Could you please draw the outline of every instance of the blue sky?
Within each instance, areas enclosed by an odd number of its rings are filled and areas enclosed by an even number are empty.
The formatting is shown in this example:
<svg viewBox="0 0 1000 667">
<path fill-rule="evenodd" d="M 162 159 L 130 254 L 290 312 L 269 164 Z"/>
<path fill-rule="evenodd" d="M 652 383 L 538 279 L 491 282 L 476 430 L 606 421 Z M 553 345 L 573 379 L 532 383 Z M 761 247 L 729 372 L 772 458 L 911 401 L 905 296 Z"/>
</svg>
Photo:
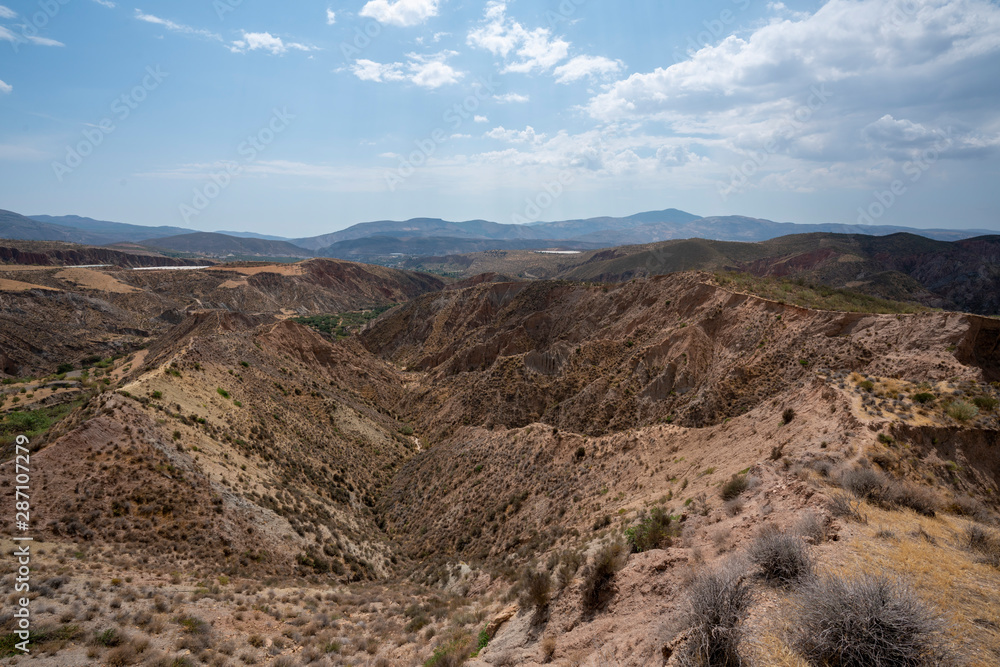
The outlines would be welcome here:
<svg viewBox="0 0 1000 667">
<path fill-rule="evenodd" d="M 674 207 L 702 215 L 740 214 L 785 221 L 866 223 L 1000 229 L 1000 152 L 1000 6 L 987 0 L 672 1 L 552 0 L 361 0 L 349 2 L 42 0 L 0 0 L 0 207 L 28 214 L 73 214 L 140 224 L 247 230 L 293 237 L 333 231 L 360 221 L 424 216 L 518 222 L 612 215 Z"/>
</svg>

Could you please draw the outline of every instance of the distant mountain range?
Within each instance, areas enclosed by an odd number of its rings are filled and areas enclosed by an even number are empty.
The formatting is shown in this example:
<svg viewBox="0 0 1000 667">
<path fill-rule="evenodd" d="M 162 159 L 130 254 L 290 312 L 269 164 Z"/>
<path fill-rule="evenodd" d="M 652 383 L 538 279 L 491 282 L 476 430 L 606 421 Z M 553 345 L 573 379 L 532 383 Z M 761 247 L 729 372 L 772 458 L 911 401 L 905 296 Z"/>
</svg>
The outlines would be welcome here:
<svg viewBox="0 0 1000 667">
<path fill-rule="evenodd" d="M 479 220 L 453 222 L 431 218 L 416 218 L 404 221 L 380 221 L 361 223 L 333 233 L 294 239 L 248 232 L 199 232 L 177 227 L 152 227 L 96 220 L 77 216 L 24 216 L 0 209 L 0 238 L 72 242 L 91 245 L 138 244 L 152 249 L 212 257 L 328 257 L 389 264 L 401 255 L 409 257 L 436 256 L 496 250 L 559 249 L 585 250 L 695 238 L 722 241 L 760 242 L 792 234 L 815 233 L 858 234 L 882 236 L 905 232 L 940 241 L 954 241 L 997 233 L 986 230 L 918 229 L 893 226 L 785 223 L 740 216 L 702 217 L 672 208 L 622 217 L 606 217 L 515 225 Z"/>
</svg>

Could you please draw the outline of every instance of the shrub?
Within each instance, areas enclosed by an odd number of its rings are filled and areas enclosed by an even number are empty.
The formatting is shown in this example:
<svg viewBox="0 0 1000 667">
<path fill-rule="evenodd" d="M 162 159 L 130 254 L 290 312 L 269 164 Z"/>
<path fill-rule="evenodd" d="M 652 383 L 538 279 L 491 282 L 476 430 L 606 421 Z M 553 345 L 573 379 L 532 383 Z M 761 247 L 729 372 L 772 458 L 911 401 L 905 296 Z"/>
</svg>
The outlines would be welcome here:
<svg viewBox="0 0 1000 667">
<path fill-rule="evenodd" d="M 865 380 L 860 382 L 858 386 L 865 391 L 870 393 L 874 390 L 875 386 L 874 382 L 870 380 Z"/>
<path fill-rule="evenodd" d="M 934 517 L 941 508 L 941 499 L 931 490 L 909 482 L 899 481 L 893 481 L 885 488 L 880 504 L 887 506 L 905 507 L 913 510 L 924 516 Z"/>
<path fill-rule="evenodd" d="M 914 666 L 940 664 L 944 646 L 942 622 L 902 581 L 878 575 L 864 574 L 855 579 L 846 580 L 835 577 L 814 580 L 801 591 L 798 599 L 797 630 L 794 643 L 810 664 L 846 667 L 863 667 L 873 665 Z"/>
<path fill-rule="evenodd" d="M 752 598 L 751 590 L 746 577 L 737 573 L 735 567 L 731 566 L 700 574 L 691 582 L 687 598 L 686 622 L 690 629 L 690 640 L 688 644 L 688 661 L 696 665 L 725 667 L 741 665 L 742 661 L 738 650 L 742 635 L 741 624 L 747 614 Z"/>
<path fill-rule="evenodd" d="M 522 592 L 521 597 L 521 606 L 533 608 L 537 616 L 544 612 L 549 604 L 552 585 L 550 573 L 529 567 L 523 573 L 521 579 Z"/>
<path fill-rule="evenodd" d="M 639 553 L 663 546 L 669 546 L 674 532 L 671 527 L 672 518 L 663 508 L 654 507 L 648 517 L 643 517 L 638 525 L 628 528 L 625 532 L 631 553 Z"/>
<path fill-rule="evenodd" d="M 575 453 L 575 459 L 580 460 L 584 459 L 586 455 L 586 451 L 584 447 L 580 445 L 577 449 Z"/>
<path fill-rule="evenodd" d="M 156 400 L 162 399 L 163 395 L 161 391 L 158 390 L 151 393 L 151 397 Z"/>
<path fill-rule="evenodd" d="M 988 396 L 980 396 L 973 399 L 974 406 L 985 411 L 991 411 L 995 410 L 1000 402 L 998 399 Z"/>
<path fill-rule="evenodd" d="M 964 538 L 966 547 L 980 556 L 980 560 L 995 567 L 1000 567 L 1000 537 L 994 532 L 975 524 L 971 524 L 966 527 Z"/>
<path fill-rule="evenodd" d="M 817 544 L 824 541 L 826 537 L 826 529 L 823 519 L 818 513 L 811 511 L 805 511 L 799 518 L 794 525 L 793 532 L 798 535 L 810 539 Z"/>
<path fill-rule="evenodd" d="M 946 413 L 957 421 L 965 422 L 975 418 L 979 413 L 979 409 L 974 405 L 965 401 L 959 400 L 949 403 L 945 409 Z"/>
<path fill-rule="evenodd" d="M 627 555 L 624 543 L 616 541 L 602 547 L 583 571 L 582 604 L 584 611 L 592 612 L 603 606 L 611 598 L 614 577 L 624 564 Z"/>
<path fill-rule="evenodd" d="M 801 539 L 795 536 L 785 534 L 775 530 L 763 530 L 749 548 L 748 554 L 752 562 L 758 566 L 765 580 L 776 585 L 789 585 L 812 575 L 813 569 L 812 562 Z"/>
<path fill-rule="evenodd" d="M 934 394 L 929 393 L 925 392 L 915 394 L 912 396 L 913 400 L 923 405 L 933 402 L 936 398 Z"/>
<path fill-rule="evenodd" d="M 413 426 L 405 425 L 398 429 L 399 433 L 405 436 L 409 436 L 413 435 L 414 431 Z"/>
<path fill-rule="evenodd" d="M 62 363 L 57 366 L 56 373 L 59 374 L 63 374 L 68 373 L 74 370 L 74 364 L 70 363 Z"/>
<path fill-rule="evenodd" d="M 865 500 L 873 499 L 882 495 L 887 484 L 885 477 L 880 473 L 869 468 L 853 468 L 841 472 L 838 478 L 839 485 L 859 498 Z"/>
<path fill-rule="evenodd" d="M 745 475 L 733 475 L 730 480 L 724 483 L 720 489 L 720 496 L 725 501 L 733 500 L 742 494 L 748 487 L 747 479 Z"/>
<path fill-rule="evenodd" d="M 230 393 L 226 390 L 222 388 L 217 388 L 217 393 L 222 397 L 226 399 L 230 399 Z"/>
<path fill-rule="evenodd" d="M 138 659 L 136 650 L 132 644 L 126 644 L 113 649 L 104 657 L 104 663 L 110 667 L 123 667 L 133 664 Z"/>
<path fill-rule="evenodd" d="M 116 647 L 125 642 L 127 638 L 117 630 L 112 628 L 96 633 L 93 639 L 93 644 L 106 647 Z"/>
<path fill-rule="evenodd" d="M 795 410 L 792 408 L 787 408 L 783 411 L 782 418 L 784 424 L 788 424 L 795 418 L 796 414 Z"/>
</svg>

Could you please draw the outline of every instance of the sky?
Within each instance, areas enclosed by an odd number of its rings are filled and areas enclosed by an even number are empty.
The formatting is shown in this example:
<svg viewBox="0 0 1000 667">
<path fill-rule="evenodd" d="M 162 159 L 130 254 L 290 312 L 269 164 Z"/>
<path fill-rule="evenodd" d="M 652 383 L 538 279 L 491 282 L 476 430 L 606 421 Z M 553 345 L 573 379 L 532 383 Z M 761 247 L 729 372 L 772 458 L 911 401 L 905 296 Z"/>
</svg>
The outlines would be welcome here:
<svg viewBox="0 0 1000 667">
<path fill-rule="evenodd" d="M 1000 4 L 986 0 L 702 0 L 698 2 L 599 0 L 363 0 L 350 1 L 157 0 L 0 0 L 0 207 L 25 214 L 76 215 L 137 224 L 250 231 L 294 238 L 330 232 L 362 221 L 422 217 L 519 223 L 615 215 L 675 207 L 700 215 L 739 215 L 806 223 L 829 222 L 1000 230 Z"/>
</svg>

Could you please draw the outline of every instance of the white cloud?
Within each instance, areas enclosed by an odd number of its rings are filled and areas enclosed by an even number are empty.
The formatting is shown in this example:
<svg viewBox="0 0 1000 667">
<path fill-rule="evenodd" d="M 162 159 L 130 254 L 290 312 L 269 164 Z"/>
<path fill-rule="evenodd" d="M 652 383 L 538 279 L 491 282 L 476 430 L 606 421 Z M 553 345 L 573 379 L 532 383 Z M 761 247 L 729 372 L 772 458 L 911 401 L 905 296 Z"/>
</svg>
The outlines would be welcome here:
<svg viewBox="0 0 1000 667">
<path fill-rule="evenodd" d="M 527 126 L 525 130 L 509 130 L 501 126 L 488 131 L 484 136 L 509 143 L 522 143 L 539 144 L 544 140 L 546 135 L 537 133 L 532 126 Z"/>
<path fill-rule="evenodd" d="M 250 51 L 261 50 L 269 52 L 273 55 L 282 55 L 291 50 L 305 51 L 306 52 L 316 50 L 316 48 L 293 42 L 284 42 L 280 37 L 274 36 L 267 32 L 257 33 L 249 33 L 244 31 L 242 39 L 233 41 L 229 49 L 236 53 L 244 53 Z"/>
<path fill-rule="evenodd" d="M 109 0 L 92 0 L 96 3 L 102 6 L 107 8 L 112 9 L 116 8 L 116 3 Z"/>
<path fill-rule="evenodd" d="M 387 0 L 370 0 L 360 11 L 361 16 L 372 18 L 382 23 L 390 24 L 402 27 L 409 27 L 421 24 L 438 14 L 440 0 L 398 0 L 394 2 Z"/>
<path fill-rule="evenodd" d="M 619 60 L 614 60 L 601 56 L 591 56 L 583 55 L 575 57 L 568 62 L 556 68 L 554 74 L 558 83 L 567 84 L 584 78 L 607 77 L 618 74 L 624 68 L 624 64 Z"/>
<path fill-rule="evenodd" d="M 0 18 L 8 19 L 17 17 L 17 13 L 6 6 L 0 5 Z"/>
<path fill-rule="evenodd" d="M 0 93 L 7 94 L 13 91 L 13 87 L 9 84 L 8 84 L 2 80 L 0 80 Z"/>
<path fill-rule="evenodd" d="M 29 43 L 41 46 L 56 46 L 61 47 L 66 45 L 61 42 L 44 37 L 23 35 L 19 37 L 5 27 L 0 26 L 0 40 L 7 41 L 14 43 L 25 41 Z"/>
<path fill-rule="evenodd" d="M 327 25 L 334 25 L 336 22 L 336 13 L 331 9 L 327 7 L 326 14 L 326 19 Z"/>
<path fill-rule="evenodd" d="M 477 123 L 488 123 L 489 121 L 488 117 L 480 115 L 475 115 L 474 118 L 474 122 Z"/>
<path fill-rule="evenodd" d="M 1000 71 L 1000 7 L 987 0 L 830 0 L 812 14 L 774 20 L 746 35 L 725 37 L 719 44 L 702 48 L 683 62 L 627 77 L 594 96 L 586 107 L 593 118 L 616 127 L 644 127 L 645 121 L 666 125 L 669 133 L 711 146 L 714 161 L 724 170 L 766 150 L 767 164 L 759 170 L 757 181 L 804 189 L 809 178 L 826 178 L 834 185 L 868 186 L 867 178 L 883 178 L 886 167 L 880 162 L 899 163 L 942 141 L 951 125 L 945 157 L 981 156 L 1000 148 L 1000 89 L 995 84 L 995 72 Z"/>
<path fill-rule="evenodd" d="M 403 69 L 404 65 L 400 63 L 384 64 L 366 59 L 358 59 L 351 68 L 352 73 L 358 78 L 364 81 L 382 82 L 393 81 L 401 81 L 406 79 Z"/>
<path fill-rule="evenodd" d="M 147 14 L 136 8 L 135 13 L 135 19 L 145 22 L 161 26 L 173 32 L 201 37 L 217 41 L 222 41 L 222 36 L 207 30 L 195 28 L 166 19 L 161 18 L 154 15 Z"/>
<path fill-rule="evenodd" d="M 467 43 L 471 46 L 490 51 L 493 55 L 502 57 L 506 62 L 501 71 L 505 73 L 530 73 L 536 70 L 547 71 L 566 58 L 569 51 L 569 42 L 557 37 L 553 37 L 551 30 L 544 28 L 528 30 L 520 23 L 506 16 L 506 2 L 501 0 L 492 0 L 487 5 L 484 23 L 467 35 Z"/>
<path fill-rule="evenodd" d="M 497 95 L 493 96 L 494 100 L 501 104 L 518 103 L 526 103 L 530 101 L 530 96 L 516 93 L 508 93 L 503 95 Z"/>
<path fill-rule="evenodd" d="M 361 80 L 377 82 L 390 82 L 407 81 L 425 88 L 433 89 L 446 85 L 457 83 L 465 75 L 445 62 L 457 53 L 453 51 L 443 51 L 436 54 L 420 54 L 412 53 L 406 54 L 407 63 L 380 63 L 367 59 L 359 59 L 350 67 L 351 72 Z"/>
</svg>

